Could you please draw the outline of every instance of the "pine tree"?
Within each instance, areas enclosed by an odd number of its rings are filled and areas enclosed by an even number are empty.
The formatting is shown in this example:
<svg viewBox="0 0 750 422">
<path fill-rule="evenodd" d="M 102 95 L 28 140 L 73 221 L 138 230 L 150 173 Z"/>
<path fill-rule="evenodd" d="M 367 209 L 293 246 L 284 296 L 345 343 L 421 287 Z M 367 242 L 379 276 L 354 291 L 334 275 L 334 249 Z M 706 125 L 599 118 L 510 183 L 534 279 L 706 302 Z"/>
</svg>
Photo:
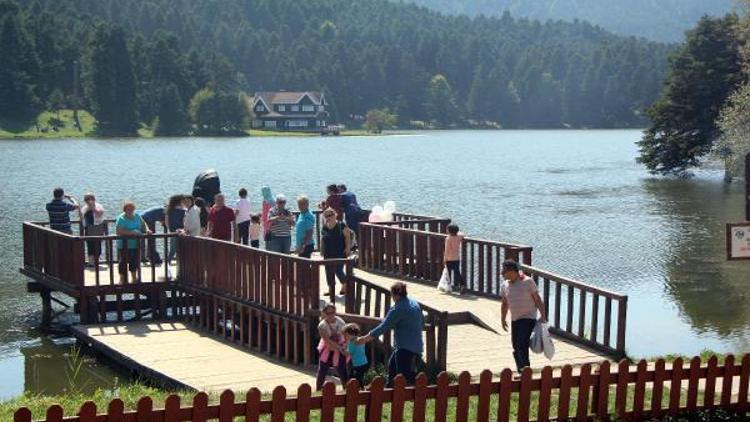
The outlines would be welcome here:
<svg viewBox="0 0 750 422">
<path fill-rule="evenodd" d="M 188 115 L 178 91 L 177 87 L 170 82 L 166 87 L 162 89 L 159 102 L 157 122 L 154 126 L 154 135 L 159 136 L 180 136 L 188 134 L 189 124 Z"/>
<path fill-rule="evenodd" d="M 702 157 L 711 151 L 714 142 L 720 133 L 715 122 L 723 105 L 729 96 L 744 80 L 739 53 L 740 46 L 734 30 L 737 20 L 736 15 L 728 15 L 722 19 L 703 17 L 695 29 L 688 32 L 686 41 L 671 58 L 671 71 L 665 83 L 664 95 L 647 111 L 653 122 L 640 141 L 640 160 L 652 173 L 665 174 L 684 174 L 692 167 L 698 166 Z"/>
<path fill-rule="evenodd" d="M 88 64 L 87 93 L 95 116 L 97 120 L 97 132 L 106 135 L 129 136 L 136 135 L 138 126 L 136 103 L 136 91 L 135 80 L 129 54 L 122 29 L 101 24 L 97 29 L 91 42 Z"/>
<path fill-rule="evenodd" d="M 0 31 L 0 57 L 2 61 L 0 68 L 0 118 L 9 120 L 16 123 L 28 122 L 35 117 L 38 111 L 38 100 L 34 93 L 34 85 L 38 63 L 31 43 L 21 24 L 17 15 L 8 13 L 3 22 Z"/>
</svg>

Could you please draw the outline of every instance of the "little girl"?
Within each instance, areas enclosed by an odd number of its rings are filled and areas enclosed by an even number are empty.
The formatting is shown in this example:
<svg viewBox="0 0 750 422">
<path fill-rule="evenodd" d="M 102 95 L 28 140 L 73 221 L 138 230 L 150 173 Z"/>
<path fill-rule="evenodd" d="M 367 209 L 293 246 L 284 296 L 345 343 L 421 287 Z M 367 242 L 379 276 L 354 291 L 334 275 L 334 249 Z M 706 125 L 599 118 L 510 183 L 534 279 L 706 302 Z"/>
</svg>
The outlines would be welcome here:
<svg viewBox="0 0 750 422">
<path fill-rule="evenodd" d="M 250 246 L 257 248 L 261 247 L 260 246 L 260 237 L 261 223 L 260 225 L 261 218 L 261 214 L 255 214 L 251 216 L 251 221 L 249 230 Z"/>
<path fill-rule="evenodd" d="M 460 294 L 464 293 L 466 289 L 464 280 L 460 270 L 460 251 L 462 242 L 464 238 L 464 234 L 459 232 L 459 227 L 454 224 L 447 225 L 447 232 L 448 236 L 446 237 L 444 251 L 444 261 L 447 268 L 450 280 L 452 281 L 454 290 L 458 289 Z"/>
<path fill-rule="evenodd" d="M 361 332 L 360 327 L 355 323 L 348 323 L 343 327 L 343 331 L 347 344 L 347 351 L 352 363 L 352 368 L 350 376 L 358 380 L 360 388 L 364 388 L 364 377 L 369 367 L 369 363 L 366 354 L 364 344 L 358 345 L 355 341 Z"/>
</svg>

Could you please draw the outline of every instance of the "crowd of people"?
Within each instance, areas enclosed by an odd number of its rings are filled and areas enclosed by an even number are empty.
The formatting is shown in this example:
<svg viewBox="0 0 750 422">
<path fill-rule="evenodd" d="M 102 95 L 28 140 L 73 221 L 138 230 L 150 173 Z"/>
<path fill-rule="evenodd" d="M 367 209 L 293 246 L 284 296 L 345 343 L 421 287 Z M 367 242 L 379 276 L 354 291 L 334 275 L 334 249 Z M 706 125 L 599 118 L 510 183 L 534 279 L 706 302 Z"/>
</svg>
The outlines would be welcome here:
<svg viewBox="0 0 750 422">
<path fill-rule="evenodd" d="M 130 271 L 130 280 L 136 281 L 141 260 L 140 236 L 156 232 L 159 222 L 167 232 L 190 236 L 203 236 L 225 241 L 234 241 L 259 249 L 262 235 L 267 250 L 284 254 L 295 253 L 301 257 L 310 258 L 315 248 L 315 218 L 306 195 L 297 196 L 297 216 L 287 208 L 287 200 L 284 194 L 272 195 L 269 187 L 262 187 L 261 213 L 254 213 L 246 188 L 238 190 L 238 199 L 229 206 L 223 193 L 215 194 L 213 206 L 208 207 L 205 200 L 188 195 L 173 195 L 161 206 L 150 207 L 139 213 L 134 202 L 125 200 L 115 222 L 119 261 L 118 270 L 122 280 L 127 280 L 126 273 Z M 416 365 L 423 352 L 422 333 L 424 322 L 419 303 L 408 296 L 406 283 L 396 282 L 389 290 L 394 303 L 381 323 L 364 335 L 357 324 L 347 323 L 337 315 L 334 303 L 324 306 L 318 328 L 321 340 L 317 348 L 320 354 L 316 388 L 321 389 L 330 368 L 334 368 L 343 382 L 352 377 L 364 385 L 364 375 L 369 367 L 364 345 L 391 329 L 394 334 L 394 349 L 388 363 L 388 386 L 392 385 L 395 376 L 401 374 L 412 384 L 416 373 Z M 503 329 L 508 331 L 507 314 L 511 315 L 511 331 L 513 354 L 518 372 L 530 365 L 529 352 L 531 334 L 537 322 L 546 322 L 545 308 L 534 281 L 523 273 L 516 261 L 508 260 L 502 264 L 502 276 L 506 280 L 501 289 L 501 320 Z M 319 249 L 325 259 L 346 258 L 352 251 L 358 226 L 363 217 L 355 195 L 347 190 L 345 185 L 331 185 L 327 186 L 327 197 L 317 205 L 323 216 Z M 51 229 L 72 234 L 70 213 L 78 210 L 84 234 L 88 236 L 106 235 L 105 211 L 92 192 L 85 194 L 83 206 L 60 187 L 53 190 L 53 199 L 46 205 Z M 461 247 L 464 236 L 454 223 L 447 227 L 443 259 L 455 291 L 463 294 L 467 288 L 461 271 Z M 346 294 L 346 276 L 341 265 L 326 265 L 326 276 L 330 295 L 334 290 L 336 277 L 342 284 L 340 294 Z M 101 241 L 87 240 L 88 265 L 97 265 L 101 251 Z M 167 264 L 176 257 L 176 237 L 170 237 L 165 259 Z M 154 264 L 161 264 L 162 260 L 150 241 L 146 257 Z"/>
<path fill-rule="evenodd" d="M 301 257 L 310 258 L 315 250 L 315 231 L 316 219 L 307 195 L 299 195 L 296 202 L 299 212 L 295 214 L 288 207 L 285 194 L 272 195 L 269 187 L 263 187 L 261 204 L 255 213 L 246 188 L 239 189 L 237 199 L 229 205 L 223 192 L 216 194 L 210 207 L 203 198 L 185 194 L 176 194 L 169 197 L 164 205 L 157 205 L 139 211 L 133 201 L 125 201 L 115 220 L 115 231 L 118 236 L 135 237 L 157 232 L 157 222 L 161 225 L 165 232 L 191 236 L 203 236 L 225 241 L 232 241 L 260 249 L 262 236 L 267 250 L 284 254 L 295 253 Z M 320 250 L 324 258 L 346 258 L 351 254 L 355 244 L 355 231 L 363 214 L 355 195 L 347 190 L 346 185 L 328 185 L 326 199 L 317 204 L 325 219 L 321 227 Z M 74 197 L 66 194 L 61 187 L 53 190 L 53 199 L 46 205 L 51 229 L 72 234 L 70 213 L 78 211 L 84 236 L 101 236 L 107 234 L 105 211 L 92 192 L 85 194 L 83 207 Z M 127 281 L 125 275 L 128 269 L 132 274 L 130 280 L 137 281 L 137 272 L 142 259 L 140 244 L 137 239 L 116 241 L 120 263 L 119 270 L 122 282 Z M 146 242 L 145 258 L 154 265 L 169 264 L 175 259 L 177 251 L 177 237 L 170 237 L 163 260 L 153 242 Z M 326 274 L 330 292 L 334 290 L 337 276 L 342 285 L 341 294 L 346 293 L 343 264 L 326 266 Z M 88 266 L 97 266 L 101 255 L 101 240 L 87 240 Z"/>
</svg>

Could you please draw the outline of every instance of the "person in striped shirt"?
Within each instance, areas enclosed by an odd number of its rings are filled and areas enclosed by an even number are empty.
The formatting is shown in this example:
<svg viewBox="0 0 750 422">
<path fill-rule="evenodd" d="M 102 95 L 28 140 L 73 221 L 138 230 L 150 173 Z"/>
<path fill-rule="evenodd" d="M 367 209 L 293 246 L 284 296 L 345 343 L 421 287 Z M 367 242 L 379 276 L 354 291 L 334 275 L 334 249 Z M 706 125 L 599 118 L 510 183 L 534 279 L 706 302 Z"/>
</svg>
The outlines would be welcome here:
<svg viewBox="0 0 750 422">
<path fill-rule="evenodd" d="M 76 199 L 69 195 L 65 194 L 63 189 L 58 187 L 53 190 L 53 200 L 45 205 L 49 216 L 50 228 L 54 230 L 69 234 L 72 234 L 70 217 L 69 213 L 81 209 Z"/>
</svg>

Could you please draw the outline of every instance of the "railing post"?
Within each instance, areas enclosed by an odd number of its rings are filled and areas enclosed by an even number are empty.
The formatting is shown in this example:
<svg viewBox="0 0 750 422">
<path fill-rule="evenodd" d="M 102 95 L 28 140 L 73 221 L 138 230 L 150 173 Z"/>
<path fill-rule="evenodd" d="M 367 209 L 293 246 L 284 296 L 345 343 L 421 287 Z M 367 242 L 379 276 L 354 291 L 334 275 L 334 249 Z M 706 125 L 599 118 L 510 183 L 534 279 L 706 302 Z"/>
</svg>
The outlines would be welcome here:
<svg viewBox="0 0 750 422">
<path fill-rule="evenodd" d="M 447 353 L 448 331 L 448 312 L 441 312 L 438 318 L 437 354 L 438 366 L 441 371 L 445 371 L 447 367 Z"/>
<path fill-rule="evenodd" d="M 519 248 L 515 247 L 507 247 L 505 250 L 505 255 L 504 259 L 507 260 L 513 260 L 517 262 L 519 262 Z"/>
<path fill-rule="evenodd" d="M 617 340 L 616 349 L 618 353 L 625 354 L 626 328 L 627 310 L 628 296 L 625 296 L 619 301 L 618 308 L 617 335 Z"/>
<path fill-rule="evenodd" d="M 351 259 L 345 263 L 346 269 L 346 294 L 344 299 L 345 301 L 345 313 L 354 313 L 355 291 L 353 269 L 353 263 Z"/>
</svg>

